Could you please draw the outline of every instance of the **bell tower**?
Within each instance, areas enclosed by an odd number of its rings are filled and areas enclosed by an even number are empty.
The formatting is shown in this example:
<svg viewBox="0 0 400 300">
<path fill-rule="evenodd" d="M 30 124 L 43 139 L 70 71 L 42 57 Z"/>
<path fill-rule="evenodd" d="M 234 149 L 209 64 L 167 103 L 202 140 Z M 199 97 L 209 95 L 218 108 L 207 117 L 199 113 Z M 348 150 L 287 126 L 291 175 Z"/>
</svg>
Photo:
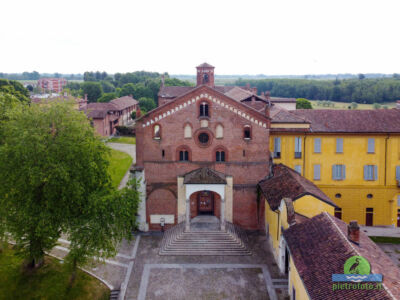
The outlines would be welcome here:
<svg viewBox="0 0 400 300">
<path fill-rule="evenodd" d="M 204 63 L 196 67 L 197 71 L 197 86 L 202 85 L 206 85 L 212 87 L 214 87 L 214 66 L 211 65 L 207 63 Z"/>
</svg>

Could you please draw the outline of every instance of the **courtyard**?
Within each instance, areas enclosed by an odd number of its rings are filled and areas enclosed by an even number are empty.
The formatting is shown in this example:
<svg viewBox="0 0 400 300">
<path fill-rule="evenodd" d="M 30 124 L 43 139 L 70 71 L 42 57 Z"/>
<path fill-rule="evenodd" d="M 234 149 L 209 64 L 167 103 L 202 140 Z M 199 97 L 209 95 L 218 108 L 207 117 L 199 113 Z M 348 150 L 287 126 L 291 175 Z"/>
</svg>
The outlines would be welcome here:
<svg viewBox="0 0 400 300">
<path fill-rule="evenodd" d="M 279 272 L 272 255 L 268 248 L 266 237 L 257 233 L 249 233 L 249 245 L 252 255 L 244 256 L 160 256 L 159 253 L 162 240 L 162 234 L 141 234 L 140 240 L 134 261 L 133 268 L 128 280 L 127 289 L 125 295 L 126 299 L 258 299 L 285 299 L 286 294 L 284 285 L 287 289 L 287 281 Z"/>
</svg>

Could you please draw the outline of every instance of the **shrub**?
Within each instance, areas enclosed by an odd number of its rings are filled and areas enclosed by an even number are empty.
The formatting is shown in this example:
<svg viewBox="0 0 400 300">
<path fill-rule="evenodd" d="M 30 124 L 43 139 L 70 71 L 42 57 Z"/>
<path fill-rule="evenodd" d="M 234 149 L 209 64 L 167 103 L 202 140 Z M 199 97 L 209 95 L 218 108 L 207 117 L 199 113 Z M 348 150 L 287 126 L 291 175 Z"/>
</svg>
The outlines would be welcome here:
<svg viewBox="0 0 400 300">
<path fill-rule="evenodd" d="M 131 136 L 135 136 L 135 131 L 134 127 L 128 126 L 116 126 L 116 131 L 117 129 L 118 134 L 123 135 Z"/>
</svg>

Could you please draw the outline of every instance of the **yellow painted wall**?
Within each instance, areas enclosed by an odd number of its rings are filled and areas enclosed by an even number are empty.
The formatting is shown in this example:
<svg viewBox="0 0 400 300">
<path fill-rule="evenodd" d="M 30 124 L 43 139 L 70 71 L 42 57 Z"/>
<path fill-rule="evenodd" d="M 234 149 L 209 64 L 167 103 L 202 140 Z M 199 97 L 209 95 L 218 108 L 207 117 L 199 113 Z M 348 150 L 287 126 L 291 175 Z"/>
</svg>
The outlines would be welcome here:
<svg viewBox="0 0 400 300">
<path fill-rule="evenodd" d="M 334 207 L 322 201 L 315 197 L 310 195 L 306 195 L 298 199 L 293 202 L 294 206 L 295 212 L 307 217 L 311 218 L 321 213 L 322 212 L 327 212 L 332 215 L 334 215 Z"/>
<path fill-rule="evenodd" d="M 271 153 L 274 148 L 274 137 L 281 137 L 281 159 L 274 158 L 274 163 L 282 163 L 292 168 L 296 165 L 302 165 L 302 175 L 312 181 L 326 193 L 342 210 L 342 219 L 347 222 L 351 220 L 356 220 L 361 224 L 365 224 L 365 209 L 371 206 L 374 210 L 374 225 L 395 225 L 397 216 L 397 200 L 396 195 L 400 192 L 395 179 L 395 168 L 400 165 L 400 135 L 365 135 L 353 134 L 341 135 L 327 134 L 323 135 L 313 134 L 286 134 L 272 133 L 270 139 Z M 346 180 L 332 180 L 332 168 L 333 164 L 346 164 Z M 378 180 L 370 181 L 364 180 L 364 165 L 378 165 Z M 295 137 L 302 137 L 302 143 L 303 151 L 301 159 L 294 159 L 294 145 Z M 367 152 L 368 138 L 375 138 L 375 153 L 371 154 Z M 321 180 L 314 180 L 314 164 L 321 164 Z M 343 153 L 336 153 L 336 141 L 338 137 L 343 138 Z M 314 138 L 321 138 L 321 153 L 314 153 Z M 373 199 L 367 199 L 366 194 L 373 194 Z M 341 198 L 336 198 L 335 194 L 341 194 Z"/>
<path fill-rule="evenodd" d="M 289 265 L 290 269 L 289 280 L 289 294 L 291 297 L 290 299 L 292 299 L 292 294 L 293 288 L 294 287 L 296 291 L 296 300 L 306 300 L 310 299 L 308 295 L 305 287 L 293 262 L 292 258 L 290 256 Z"/>
<path fill-rule="evenodd" d="M 277 257 L 278 252 L 279 248 L 279 237 L 281 233 L 280 230 L 281 222 L 278 209 L 277 211 L 272 211 L 267 201 L 265 201 L 265 224 L 268 224 L 268 230 L 267 234 L 269 235 L 269 239 L 274 252 L 274 256 Z"/>
</svg>

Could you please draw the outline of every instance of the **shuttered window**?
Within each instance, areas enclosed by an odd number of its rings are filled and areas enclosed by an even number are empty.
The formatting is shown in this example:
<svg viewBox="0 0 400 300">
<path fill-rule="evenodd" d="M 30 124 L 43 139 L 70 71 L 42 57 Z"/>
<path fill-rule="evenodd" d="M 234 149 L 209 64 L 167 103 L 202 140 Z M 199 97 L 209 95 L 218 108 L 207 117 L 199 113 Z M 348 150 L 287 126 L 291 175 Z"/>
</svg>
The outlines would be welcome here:
<svg viewBox="0 0 400 300">
<path fill-rule="evenodd" d="M 274 158 L 280 158 L 281 156 L 281 138 L 279 137 L 275 137 L 274 140 Z"/>
<path fill-rule="evenodd" d="M 367 152 L 370 153 L 375 153 L 375 139 L 373 138 L 368 138 L 368 147 Z"/>
<path fill-rule="evenodd" d="M 295 171 L 301 175 L 301 165 L 295 165 L 294 170 L 295 168 Z"/>
<path fill-rule="evenodd" d="M 343 138 L 337 138 L 336 141 L 336 153 L 343 153 Z"/>
<path fill-rule="evenodd" d="M 318 165 L 314 165 L 314 180 L 320 180 L 321 178 L 321 165 L 317 164 Z"/>
<path fill-rule="evenodd" d="M 302 154 L 301 156 L 302 149 L 301 151 L 302 147 L 302 142 L 301 137 L 295 137 L 295 158 L 301 158 Z"/>
<path fill-rule="evenodd" d="M 364 168 L 364 180 L 370 181 L 377 180 L 378 178 L 378 166 L 374 165 L 365 165 Z"/>
<path fill-rule="evenodd" d="M 314 153 L 321 153 L 321 138 L 314 138 Z"/>
<path fill-rule="evenodd" d="M 346 178 L 345 165 L 333 165 L 332 168 L 332 179 L 335 180 L 344 180 Z"/>
</svg>

